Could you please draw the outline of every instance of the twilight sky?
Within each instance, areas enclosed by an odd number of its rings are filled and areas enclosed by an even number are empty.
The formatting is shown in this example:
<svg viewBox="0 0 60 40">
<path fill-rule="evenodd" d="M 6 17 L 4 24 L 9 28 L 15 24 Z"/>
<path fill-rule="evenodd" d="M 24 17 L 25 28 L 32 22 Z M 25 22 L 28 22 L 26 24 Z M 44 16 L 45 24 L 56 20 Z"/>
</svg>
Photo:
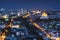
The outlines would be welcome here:
<svg viewBox="0 0 60 40">
<path fill-rule="evenodd" d="M 58 10 L 59 9 L 60 11 L 60 0 L 0 0 L 0 8 L 5 8 L 10 9 L 14 8 L 13 9 L 25 8 L 23 9 L 40 9 L 38 8 L 43 9 L 47 9 L 45 8 L 50 9 L 57 9 Z"/>
</svg>

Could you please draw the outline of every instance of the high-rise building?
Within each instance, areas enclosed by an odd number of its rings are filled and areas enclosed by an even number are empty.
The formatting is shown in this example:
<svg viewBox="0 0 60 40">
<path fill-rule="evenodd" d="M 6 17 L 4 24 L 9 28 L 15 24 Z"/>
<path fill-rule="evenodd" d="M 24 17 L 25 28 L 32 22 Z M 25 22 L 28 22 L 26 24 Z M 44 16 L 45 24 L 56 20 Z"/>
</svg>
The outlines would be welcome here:
<svg viewBox="0 0 60 40">
<path fill-rule="evenodd" d="M 45 12 L 43 12 L 40 18 L 41 19 L 48 19 L 48 14 Z"/>
<path fill-rule="evenodd" d="M 21 9 L 21 13 L 19 14 L 23 14 L 23 9 Z"/>
<path fill-rule="evenodd" d="M 23 15 L 27 13 L 27 10 L 23 9 L 21 9 L 21 13 L 19 13 Z"/>
</svg>

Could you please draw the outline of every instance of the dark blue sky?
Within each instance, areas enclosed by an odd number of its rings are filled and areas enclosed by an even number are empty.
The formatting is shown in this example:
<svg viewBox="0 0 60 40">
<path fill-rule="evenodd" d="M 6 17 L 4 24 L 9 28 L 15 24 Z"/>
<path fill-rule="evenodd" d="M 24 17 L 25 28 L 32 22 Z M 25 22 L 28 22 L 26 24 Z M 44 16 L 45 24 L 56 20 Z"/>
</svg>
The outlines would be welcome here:
<svg viewBox="0 0 60 40">
<path fill-rule="evenodd" d="M 59 9 L 60 11 L 60 0 L 0 0 L 0 8 L 5 8 L 10 9 L 14 8 L 13 9 L 25 8 L 23 9 L 40 9 L 38 8 L 43 9 L 47 9 L 45 8 L 50 9 Z"/>
</svg>

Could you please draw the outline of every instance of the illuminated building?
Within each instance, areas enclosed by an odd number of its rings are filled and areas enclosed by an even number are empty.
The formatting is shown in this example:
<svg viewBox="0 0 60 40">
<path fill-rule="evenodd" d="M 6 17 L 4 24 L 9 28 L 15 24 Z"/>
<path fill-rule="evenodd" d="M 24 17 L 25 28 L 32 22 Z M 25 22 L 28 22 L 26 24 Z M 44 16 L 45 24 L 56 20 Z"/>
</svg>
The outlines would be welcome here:
<svg viewBox="0 0 60 40">
<path fill-rule="evenodd" d="M 40 13 L 42 12 L 38 10 L 37 12 L 36 10 L 36 13 Z"/>
<path fill-rule="evenodd" d="M 41 19 L 48 19 L 48 14 L 45 12 L 43 12 L 40 18 Z"/>
<path fill-rule="evenodd" d="M 19 25 L 13 25 L 12 28 L 19 28 Z"/>
</svg>

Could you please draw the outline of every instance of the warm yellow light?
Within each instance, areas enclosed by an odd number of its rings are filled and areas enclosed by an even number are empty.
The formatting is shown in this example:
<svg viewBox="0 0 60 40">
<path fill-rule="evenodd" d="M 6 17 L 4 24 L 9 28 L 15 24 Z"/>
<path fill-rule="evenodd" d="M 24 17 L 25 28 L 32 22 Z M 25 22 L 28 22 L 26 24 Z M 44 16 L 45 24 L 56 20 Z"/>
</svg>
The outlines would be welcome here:
<svg viewBox="0 0 60 40">
<path fill-rule="evenodd" d="M 4 15 L 3 18 L 8 18 L 8 16 L 6 15 Z"/>
<path fill-rule="evenodd" d="M 10 27 L 12 26 L 12 24 L 11 22 L 10 25 L 7 26 Z"/>
<path fill-rule="evenodd" d="M 31 14 L 26 14 L 28 15 L 23 16 L 23 18 L 29 17 L 30 15 Z"/>
<path fill-rule="evenodd" d="M 48 38 L 53 39 L 51 37 L 41 26 L 34 22 L 33 21 L 31 18 L 30 21 L 35 27 L 39 29 L 43 32 L 46 33 L 46 34 Z"/>
<path fill-rule="evenodd" d="M 48 16 L 46 12 L 43 12 L 42 16 L 47 17 Z"/>
<path fill-rule="evenodd" d="M 56 38 L 56 40 L 60 40 L 60 38 Z"/>
<path fill-rule="evenodd" d="M 38 10 L 37 12 L 36 10 L 36 13 L 40 13 L 42 12 Z"/>
<path fill-rule="evenodd" d="M 8 30 L 4 30 L 7 32 L 8 32 Z"/>
<path fill-rule="evenodd" d="M 0 40 L 4 40 L 6 36 L 0 36 Z"/>
<path fill-rule="evenodd" d="M 0 40 L 4 40 L 6 37 L 5 33 L 2 33 L 2 36 L 0 36 Z"/>
</svg>

